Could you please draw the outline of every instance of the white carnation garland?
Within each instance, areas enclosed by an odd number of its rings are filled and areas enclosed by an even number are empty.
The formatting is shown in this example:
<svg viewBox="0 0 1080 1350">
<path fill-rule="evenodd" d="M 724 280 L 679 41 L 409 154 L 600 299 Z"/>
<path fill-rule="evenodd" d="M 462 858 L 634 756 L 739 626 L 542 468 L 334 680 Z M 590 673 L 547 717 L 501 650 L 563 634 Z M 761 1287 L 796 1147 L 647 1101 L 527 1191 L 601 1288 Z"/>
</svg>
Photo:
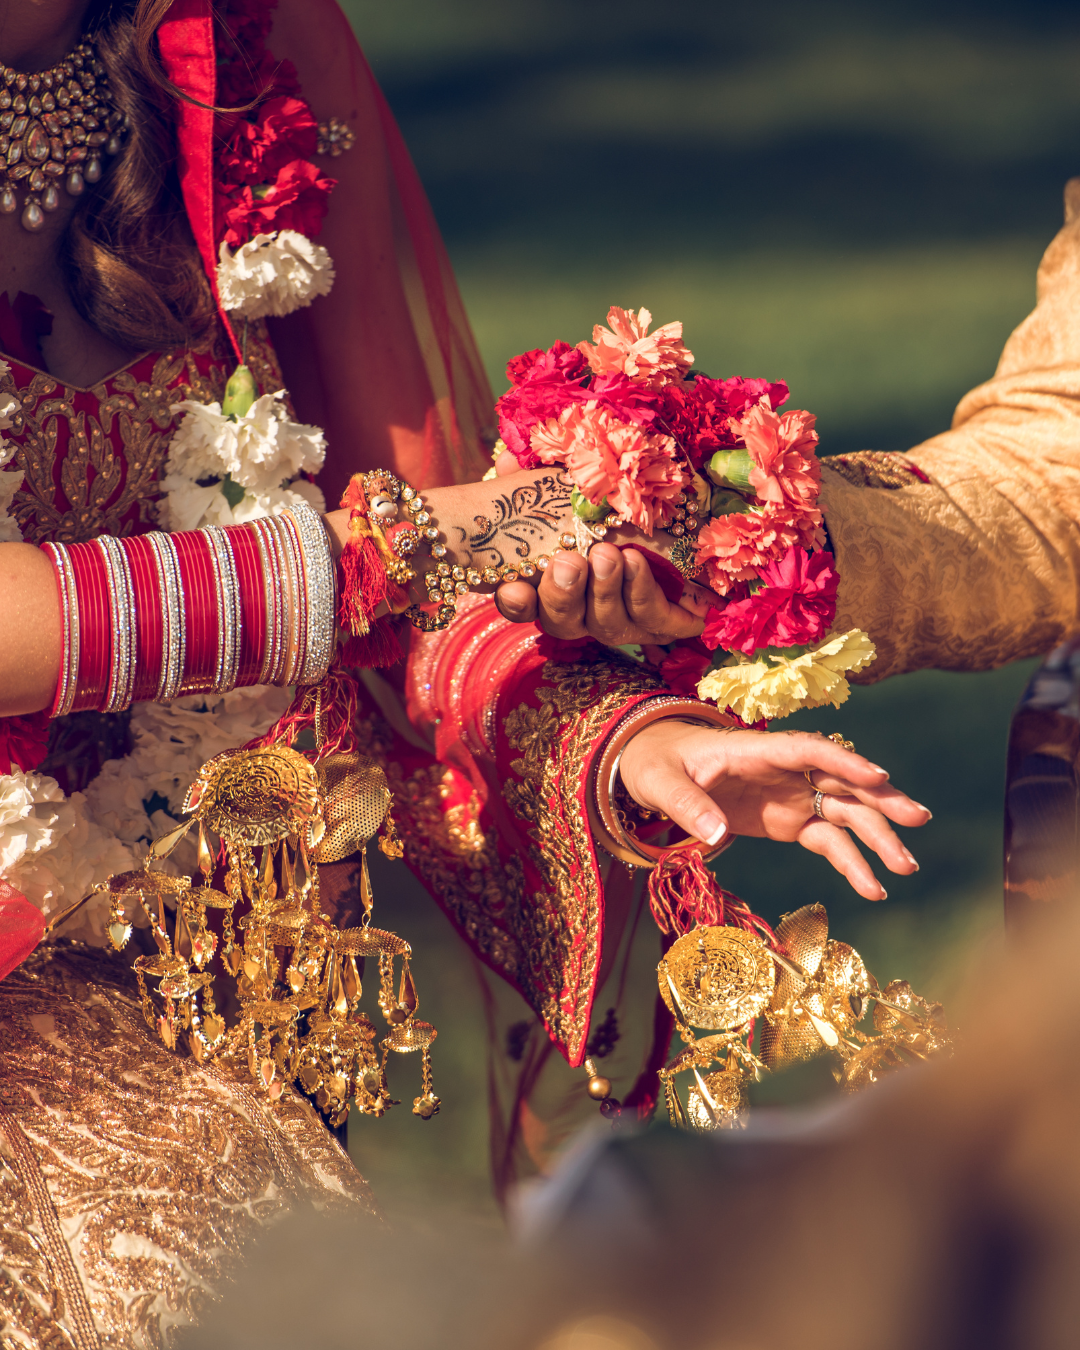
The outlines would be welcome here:
<svg viewBox="0 0 1080 1350">
<path fill-rule="evenodd" d="M 268 234 L 259 234 L 233 252 L 224 241 L 221 245 L 217 270 L 218 291 L 223 309 L 251 320 L 269 316 L 283 316 L 309 305 L 316 297 L 327 294 L 333 285 L 335 274 L 329 252 L 296 231 L 285 230 Z"/>
</svg>

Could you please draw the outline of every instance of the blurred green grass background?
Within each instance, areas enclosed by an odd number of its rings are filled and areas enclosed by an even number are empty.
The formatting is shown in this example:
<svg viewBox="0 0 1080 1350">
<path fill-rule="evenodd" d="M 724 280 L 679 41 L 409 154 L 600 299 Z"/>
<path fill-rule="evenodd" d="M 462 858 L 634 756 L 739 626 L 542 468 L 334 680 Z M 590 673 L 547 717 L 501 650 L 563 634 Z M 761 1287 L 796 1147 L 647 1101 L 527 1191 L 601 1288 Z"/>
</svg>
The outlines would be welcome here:
<svg viewBox="0 0 1080 1350">
<path fill-rule="evenodd" d="M 991 374 L 1003 341 L 1032 306 L 1037 259 L 1061 222 L 1061 186 L 1080 166 L 1080 13 L 1054 0 L 1011 0 L 731 5 L 723 0 L 688 0 L 673 11 L 639 0 L 347 0 L 344 6 L 401 123 L 445 236 L 496 393 L 507 358 L 527 348 L 586 336 L 611 303 L 651 308 L 658 323 L 680 317 L 699 366 L 710 372 L 787 378 L 795 405 L 816 411 L 824 450 L 903 449 L 946 427 L 960 395 Z M 934 812 L 934 822 L 909 840 L 923 867 L 913 879 L 889 878 L 890 900 L 873 907 L 846 892 L 822 862 L 793 847 L 742 840 L 724 859 L 723 881 L 769 918 L 812 900 L 828 905 L 833 934 L 853 942 L 882 981 L 903 974 L 929 996 L 956 1000 L 981 946 L 1000 932 L 1002 783 L 1008 718 L 1033 662 L 981 674 L 920 673 L 856 692 L 843 710 L 801 715 L 791 723 L 842 731 Z M 487 1208 L 484 1022 L 468 956 L 432 903 L 396 869 L 380 868 L 382 914 L 413 941 L 424 1012 L 441 1028 L 434 1055 L 443 1113 L 426 1125 L 401 1108 L 382 1121 L 356 1120 L 349 1139 L 359 1164 L 384 1197 L 438 1195 L 481 1210 Z"/>
</svg>

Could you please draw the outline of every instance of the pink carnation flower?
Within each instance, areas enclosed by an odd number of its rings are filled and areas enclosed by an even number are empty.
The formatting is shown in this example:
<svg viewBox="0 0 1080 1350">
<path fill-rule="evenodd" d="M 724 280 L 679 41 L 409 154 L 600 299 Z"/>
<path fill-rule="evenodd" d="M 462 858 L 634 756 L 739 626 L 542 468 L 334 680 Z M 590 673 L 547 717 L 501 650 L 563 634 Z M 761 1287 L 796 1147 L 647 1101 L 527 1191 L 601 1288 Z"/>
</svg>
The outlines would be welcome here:
<svg viewBox="0 0 1080 1350">
<path fill-rule="evenodd" d="M 710 650 L 719 647 L 749 655 L 766 646 L 779 648 L 815 643 L 827 633 L 835 616 L 838 578 L 832 553 L 825 552 L 809 553 L 799 547 L 791 547 L 784 556 L 761 569 L 760 578 L 764 585 L 749 597 L 729 602 L 728 606 L 711 610 L 701 639 Z"/>
<path fill-rule="evenodd" d="M 693 355 L 682 341 L 683 323 L 675 322 L 662 326 L 650 335 L 647 330 L 652 321 L 651 313 L 643 308 L 636 314 L 613 306 L 607 315 L 609 328 L 596 324 L 593 334 L 595 346 L 585 342 L 578 343 L 578 348 L 586 357 L 592 370 L 598 375 L 621 373 L 654 389 L 659 389 L 683 376 L 692 367 Z"/>
<path fill-rule="evenodd" d="M 613 414 L 591 402 L 569 406 L 559 417 L 537 426 L 532 433 L 530 448 L 540 463 L 563 463 L 583 495 L 594 504 L 606 497 L 611 508 L 627 518 L 647 535 L 669 522 L 683 489 L 689 484 L 689 474 L 678 458 L 673 438 L 649 433 L 637 424 L 620 422 Z"/>
<path fill-rule="evenodd" d="M 755 466 L 750 472 L 749 478 L 759 500 L 802 510 L 814 506 L 820 491 L 820 466 L 815 453 L 818 436 L 814 429 L 815 415 L 798 409 L 781 415 L 773 411 L 767 399 L 763 399 L 734 424 L 732 430 L 743 440 Z"/>
</svg>

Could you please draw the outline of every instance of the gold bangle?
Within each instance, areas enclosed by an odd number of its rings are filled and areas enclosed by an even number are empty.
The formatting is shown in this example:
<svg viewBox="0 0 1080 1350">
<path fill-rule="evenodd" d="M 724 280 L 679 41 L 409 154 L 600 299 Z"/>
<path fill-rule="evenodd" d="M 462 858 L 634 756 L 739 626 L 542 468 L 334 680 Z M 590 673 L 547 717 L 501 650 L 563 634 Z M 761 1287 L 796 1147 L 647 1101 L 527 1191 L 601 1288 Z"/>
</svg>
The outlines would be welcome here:
<svg viewBox="0 0 1080 1350">
<path fill-rule="evenodd" d="M 700 840 L 689 838 L 669 846 L 655 846 L 636 839 L 625 830 L 615 808 L 614 795 L 623 752 L 634 735 L 656 721 L 672 719 L 715 729 L 738 729 L 741 725 L 736 718 L 712 705 L 668 693 L 640 702 L 611 732 L 595 761 L 589 790 L 586 795 L 587 814 L 594 841 L 619 860 L 632 866 L 652 868 L 670 853 L 699 849 L 706 863 L 717 857 L 735 840 L 730 832 L 716 845 L 710 848 Z"/>
</svg>

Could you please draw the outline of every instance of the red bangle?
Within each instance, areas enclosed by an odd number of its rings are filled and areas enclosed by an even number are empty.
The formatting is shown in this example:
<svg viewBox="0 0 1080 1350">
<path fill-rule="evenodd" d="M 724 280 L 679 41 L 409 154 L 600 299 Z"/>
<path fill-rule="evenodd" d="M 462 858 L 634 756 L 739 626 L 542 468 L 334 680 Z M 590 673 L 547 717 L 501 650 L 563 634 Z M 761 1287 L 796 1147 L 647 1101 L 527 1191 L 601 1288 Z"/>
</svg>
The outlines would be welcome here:
<svg viewBox="0 0 1080 1350">
<path fill-rule="evenodd" d="M 104 700 L 108 684 L 111 653 L 111 642 L 107 574 L 104 559 L 99 549 L 90 543 L 72 545 L 69 550 L 78 596 L 80 620 L 80 655 L 75 697 L 71 711 L 94 710 L 100 708 Z"/>
<path fill-rule="evenodd" d="M 164 625 L 152 544 L 143 536 L 121 541 L 128 560 L 135 599 L 135 676 L 132 701 L 145 701 L 154 699 L 159 686 L 163 661 Z"/>
<path fill-rule="evenodd" d="M 263 664 L 267 625 L 265 584 L 257 542 L 253 530 L 247 525 L 226 527 L 235 561 L 242 616 L 240 660 L 237 684 L 243 686 L 257 683 Z"/>
<path fill-rule="evenodd" d="M 216 671 L 218 645 L 217 622 L 217 607 L 213 584 L 214 578 L 207 541 L 197 530 L 173 533 L 171 537 L 178 559 L 184 595 L 184 613 L 186 648 L 185 668 L 181 689 L 182 693 L 206 692 L 213 688 Z"/>
</svg>

